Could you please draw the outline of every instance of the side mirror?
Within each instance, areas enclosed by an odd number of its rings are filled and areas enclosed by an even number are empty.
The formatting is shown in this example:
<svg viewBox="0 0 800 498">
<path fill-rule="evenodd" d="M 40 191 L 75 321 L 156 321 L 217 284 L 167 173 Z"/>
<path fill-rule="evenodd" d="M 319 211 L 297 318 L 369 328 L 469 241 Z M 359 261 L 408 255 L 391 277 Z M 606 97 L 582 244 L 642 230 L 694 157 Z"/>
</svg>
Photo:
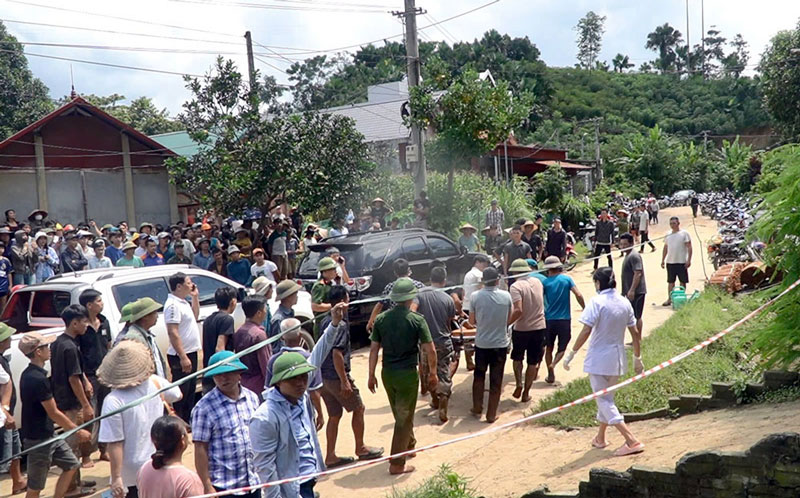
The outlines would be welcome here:
<svg viewBox="0 0 800 498">
<path fill-rule="evenodd" d="M 243 302 L 243 301 L 247 295 L 247 291 L 245 287 L 242 287 L 238 288 L 238 294 L 237 298 L 239 303 Z"/>
<path fill-rule="evenodd" d="M 460 254 L 463 256 L 467 255 L 469 251 L 467 247 L 463 245 L 462 244 L 459 248 L 460 250 Z"/>
</svg>

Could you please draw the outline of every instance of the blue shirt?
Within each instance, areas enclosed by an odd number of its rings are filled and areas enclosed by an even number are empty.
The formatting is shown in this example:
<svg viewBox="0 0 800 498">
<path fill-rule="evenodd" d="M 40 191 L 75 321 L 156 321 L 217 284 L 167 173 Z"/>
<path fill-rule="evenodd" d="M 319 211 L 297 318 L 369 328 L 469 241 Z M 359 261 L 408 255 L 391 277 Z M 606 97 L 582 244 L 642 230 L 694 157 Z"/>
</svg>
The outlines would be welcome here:
<svg viewBox="0 0 800 498">
<path fill-rule="evenodd" d="M 148 253 L 142 260 L 145 267 L 164 265 L 165 263 L 164 258 L 157 253 L 154 257 L 150 257 Z"/>
<path fill-rule="evenodd" d="M 242 258 L 237 261 L 232 261 L 227 264 L 228 277 L 242 285 L 247 285 L 250 279 L 250 264 L 246 258 Z"/>
<path fill-rule="evenodd" d="M 110 244 L 105 251 L 105 255 L 112 261 L 112 265 L 116 265 L 117 261 L 125 255 L 121 249 L 122 248 L 117 248 Z"/>
<path fill-rule="evenodd" d="M 10 286 L 9 287 L 10 273 L 13 268 L 13 266 L 10 261 L 10 260 L 1 255 L 0 256 L 0 296 L 8 293 Z"/>
<path fill-rule="evenodd" d="M 207 257 L 202 255 L 202 251 L 195 254 L 193 260 L 193 264 L 198 267 L 205 269 L 209 268 L 214 259 L 213 254 L 209 253 Z"/>
<path fill-rule="evenodd" d="M 316 472 L 317 468 L 317 462 L 314 448 L 307 424 L 304 423 L 305 410 L 299 403 L 289 405 L 291 417 L 290 420 L 291 427 L 298 445 L 299 455 L 299 469 L 300 475 L 307 475 Z"/>
<path fill-rule="evenodd" d="M 571 319 L 570 303 L 570 291 L 575 285 L 574 281 L 568 276 L 562 273 L 554 276 L 547 277 L 543 282 L 546 301 L 545 316 L 546 320 L 567 320 Z"/>
<path fill-rule="evenodd" d="M 208 443 L 209 475 L 214 486 L 224 490 L 258 484 L 259 478 L 256 471 L 249 427 L 249 422 L 259 405 L 259 398 L 255 393 L 241 386 L 240 396 L 238 400 L 233 400 L 215 388 L 201 398 L 192 411 L 192 440 Z"/>
</svg>

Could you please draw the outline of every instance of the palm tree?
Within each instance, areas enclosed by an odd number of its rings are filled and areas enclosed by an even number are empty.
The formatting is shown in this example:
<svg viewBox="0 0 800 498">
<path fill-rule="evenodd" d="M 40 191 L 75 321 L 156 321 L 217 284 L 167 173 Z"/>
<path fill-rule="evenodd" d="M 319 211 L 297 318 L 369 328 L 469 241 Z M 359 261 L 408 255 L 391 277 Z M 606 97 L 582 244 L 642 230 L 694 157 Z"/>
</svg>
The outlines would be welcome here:
<svg viewBox="0 0 800 498">
<path fill-rule="evenodd" d="M 623 72 L 628 69 L 635 65 L 629 61 L 629 56 L 618 53 L 612 60 L 612 64 L 615 72 Z"/>
<path fill-rule="evenodd" d="M 656 61 L 656 66 L 663 74 L 673 68 L 677 57 L 675 48 L 681 43 L 682 39 L 681 33 L 667 23 L 656 28 L 654 32 L 649 33 L 647 39 L 646 48 L 658 51 L 659 57 Z"/>
</svg>

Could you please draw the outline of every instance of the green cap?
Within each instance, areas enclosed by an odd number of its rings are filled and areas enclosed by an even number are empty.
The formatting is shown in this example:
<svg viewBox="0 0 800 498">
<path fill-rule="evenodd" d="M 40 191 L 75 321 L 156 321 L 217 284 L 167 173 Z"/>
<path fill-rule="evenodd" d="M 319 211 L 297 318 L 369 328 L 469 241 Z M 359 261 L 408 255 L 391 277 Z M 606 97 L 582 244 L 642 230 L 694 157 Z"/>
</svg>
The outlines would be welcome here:
<svg viewBox="0 0 800 498">
<path fill-rule="evenodd" d="M 110 224 L 106 224 L 101 227 L 101 231 L 105 230 L 109 230 L 113 228 L 114 228 L 114 226 Z"/>
<path fill-rule="evenodd" d="M 131 310 L 133 303 L 134 302 L 129 302 L 122 307 L 120 311 L 121 311 L 120 323 L 126 323 L 132 321 L 130 320 L 131 314 Z"/>
<path fill-rule="evenodd" d="M 525 259 L 519 258 L 512 262 L 512 265 L 508 268 L 509 273 L 530 273 L 531 269 L 528 263 Z"/>
<path fill-rule="evenodd" d="M 273 374 L 270 383 L 271 387 L 281 381 L 290 379 L 313 371 L 317 368 L 308 363 L 301 353 L 293 352 L 285 352 L 280 354 L 274 363 L 272 368 Z"/>
<path fill-rule="evenodd" d="M 320 272 L 328 270 L 335 269 L 337 266 L 336 262 L 332 258 L 328 257 L 325 257 L 319 260 L 318 269 Z"/>
<path fill-rule="evenodd" d="M 16 333 L 16 329 L 4 323 L 0 322 L 0 342 L 5 340 L 10 337 L 15 333 Z"/>
<path fill-rule="evenodd" d="M 389 295 L 389 299 L 397 303 L 405 302 L 414 299 L 417 295 L 418 292 L 416 287 L 411 279 L 407 277 L 403 277 L 396 280 Z"/>
<path fill-rule="evenodd" d="M 149 297 L 143 297 L 125 306 L 130 306 L 128 313 L 130 315 L 127 321 L 134 322 L 155 311 L 162 309 L 162 305 Z"/>
</svg>

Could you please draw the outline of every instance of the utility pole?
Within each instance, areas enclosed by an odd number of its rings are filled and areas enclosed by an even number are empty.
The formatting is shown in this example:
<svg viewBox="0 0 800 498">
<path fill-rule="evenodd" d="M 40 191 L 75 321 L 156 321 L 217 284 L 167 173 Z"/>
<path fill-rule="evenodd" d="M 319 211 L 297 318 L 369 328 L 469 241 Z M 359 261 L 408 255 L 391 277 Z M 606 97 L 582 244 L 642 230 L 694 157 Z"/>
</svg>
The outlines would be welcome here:
<svg viewBox="0 0 800 498">
<path fill-rule="evenodd" d="M 705 48 L 705 40 L 706 34 L 704 24 L 704 0 L 701 0 L 701 53 L 702 57 L 701 61 L 701 69 L 704 81 L 706 78 L 706 68 L 705 63 L 706 59 Z"/>
<path fill-rule="evenodd" d="M 703 136 L 703 151 L 704 157 L 707 156 L 707 145 L 709 130 L 704 130 L 701 132 Z"/>
<path fill-rule="evenodd" d="M 599 139 L 599 130 L 600 118 L 594 118 L 595 136 L 595 158 L 597 173 L 597 183 L 603 180 L 603 173 L 602 169 L 600 148 Z"/>
<path fill-rule="evenodd" d="M 407 78 L 409 90 L 409 94 L 412 87 L 420 85 L 421 66 L 419 55 L 418 38 L 416 18 L 417 14 L 425 14 L 424 10 L 415 6 L 415 0 L 404 0 L 404 12 L 395 11 L 391 13 L 404 20 L 405 28 L 405 42 L 407 58 Z M 415 193 L 417 197 L 426 187 L 427 176 L 424 149 L 424 130 L 414 124 L 411 133 L 412 146 L 416 149 L 416 166 L 412 169 L 414 176 Z"/>
<path fill-rule="evenodd" d="M 256 75 L 255 71 L 253 51 L 251 33 L 247 30 L 244 36 L 246 41 L 247 54 L 249 81 L 251 92 L 254 92 L 256 85 Z"/>
<path fill-rule="evenodd" d="M 686 58 L 686 64 L 687 78 L 691 77 L 690 54 L 690 50 L 691 44 L 690 46 L 689 25 L 689 0 L 686 0 L 686 41 L 687 45 Z"/>
</svg>

